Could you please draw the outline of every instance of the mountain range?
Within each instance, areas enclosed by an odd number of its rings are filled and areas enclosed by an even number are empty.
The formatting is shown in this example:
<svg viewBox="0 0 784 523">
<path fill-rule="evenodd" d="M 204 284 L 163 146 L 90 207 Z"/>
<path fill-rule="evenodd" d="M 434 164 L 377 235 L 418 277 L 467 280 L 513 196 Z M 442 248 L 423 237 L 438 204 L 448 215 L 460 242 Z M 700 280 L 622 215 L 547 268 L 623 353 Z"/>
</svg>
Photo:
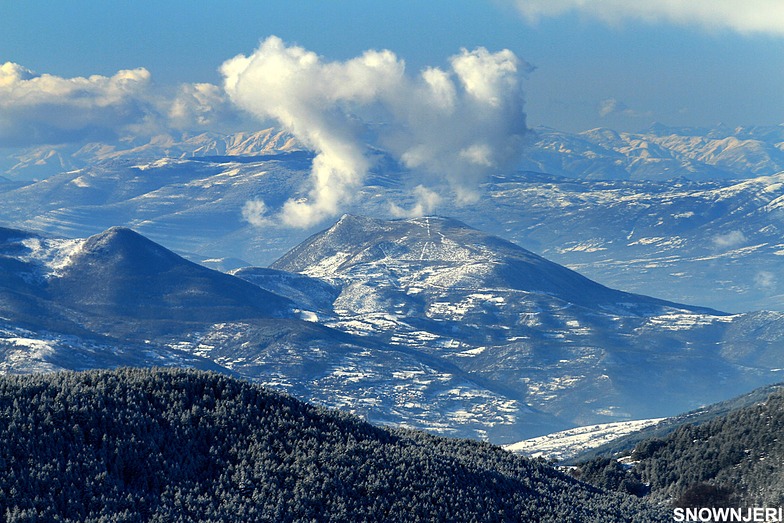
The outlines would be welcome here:
<svg viewBox="0 0 784 523">
<path fill-rule="evenodd" d="M 541 127 L 530 130 L 529 144 L 518 165 L 519 169 L 577 178 L 610 179 L 664 180 L 683 178 L 694 180 L 741 179 L 775 174 L 784 170 L 784 126 L 765 126 L 731 127 L 721 125 L 711 128 L 669 127 L 658 123 L 638 132 L 619 132 L 603 127 L 576 133 Z M 178 134 L 161 134 L 150 138 L 126 137 L 114 143 L 95 143 L 71 145 L 49 145 L 7 150 L 0 160 L 0 168 L 9 180 L 42 179 L 64 171 L 79 169 L 110 160 L 128 159 L 141 160 L 202 158 L 263 156 L 283 152 L 302 151 L 307 149 L 289 133 L 270 128 L 259 131 L 224 134 L 213 132 L 194 132 Z"/>
<path fill-rule="evenodd" d="M 781 310 L 783 294 L 778 270 L 784 247 L 782 241 L 784 188 L 779 157 L 783 141 L 780 127 L 737 129 L 672 129 L 659 126 L 642 133 L 617 133 L 602 129 L 574 135 L 540 128 L 516 171 L 498 173 L 478 188 L 480 197 L 473 203 L 448 209 L 448 215 L 520 245 L 606 285 L 684 303 L 696 303 L 727 311 Z M 7 182 L 0 184 L 0 221 L 8 226 L 73 238 L 91 236 L 118 224 L 131 228 L 189 258 L 223 270 L 268 265 L 324 226 L 295 230 L 271 223 L 259 229 L 247 213 L 248 204 L 260 200 L 273 212 L 289 199 L 303 197 L 313 155 L 284 133 L 268 130 L 234 135 L 207 134 L 160 137 L 150 142 L 82 145 L 72 164 L 58 160 L 46 176 L 33 180 L 22 172 L 39 161 L 34 153 L 15 170 L 6 169 Z M 422 182 L 393 163 L 379 161 L 352 202 L 346 202 L 346 213 L 392 218 L 391 202 L 403 207 L 414 205 L 410 187 Z M 664 157 L 682 166 L 647 176 L 626 172 L 641 162 L 660 167 Z M 702 162 L 694 175 L 689 173 L 696 162 Z M 612 175 L 609 169 L 627 169 Z"/>
<path fill-rule="evenodd" d="M 571 177 L 598 179 L 667 180 L 682 178 L 694 180 L 743 179 L 775 174 L 784 170 L 784 126 L 729 127 L 721 125 L 713 128 L 675 128 L 656 124 L 640 132 L 617 132 L 603 127 L 578 133 L 569 133 L 547 128 L 535 129 L 535 142 L 524 155 L 521 165 L 522 169 Z"/>
<path fill-rule="evenodd" d="M 270 128 L 258 131 L 227 134 L 208 132 L 157 135 L 148 139 L 137 137 L 124 137 L 114 143 L 98 143 L 35 146 L 30 148 L 8 150 L 4 156 L 0 156 L 0 168 L 8 180 L 40 180 L 61 172 L 83 169 L 101 162 L 152 161 L 164 158 L 183 159 L 197 157 L 252 157 L 302 150 L 302 146 L 288 133 Z"/>
<path fill-rule="evenodd" d="M 500 238 L 485 234 L 451 218 L 435 217 L 390 221 L 347 215 L 330 228 L 311 237 L 267 268 L 243 268 L 227 274 L 190 262 L 132 230 L 114 227 L 86 239 L 59 239 L 11 229 L 2 230 L 0 253 L 3 272 L 0 308 L 0 364 L 6 372 L 164 365 L 217 370 L 290 392 L 301 399 L 354 412 L 371 421 L 420 428 L 441 434 L 476 437 L 504 444 L 576 425 L 671 415 L 781 379 L 784 363 L 778 349 L 784 332 L 784 315 L 777 313 L 732 314 L 614 290 Z"/>
<path fill-rule="evenodd" d="M 295 230 L 270 222 L 259 228 L 246 209 L 258 200 L 274 211 L 291 198 L 303 197 L 314 155 L 286 133 L 272 129 L 229 135 L 204 133 L 14 151 L 0 186 L 0 219 L 9 226 L 0 234 L 2 367 L 6 372 L 158 365 L 185 365 L 243 376 L 307 400 L 360 413 L 368 420 L 505 443 L 579 425 L 668 416 L 782 379 L 780 272 L 783 224 L 782 128 L 678 129 L 655 126 L 641 133 L 620 133 L 602 129 L 573 134 L 537 128 L 517 171 L 496 173 L 481 185 L 477 201 L 448 209 L 450 215 L 388 221 L 394 204 L 414 204 L 410 188 L 421 181 L 376 150 L 374 167 L 342 218 L 331 227 Z"/>
</svg>

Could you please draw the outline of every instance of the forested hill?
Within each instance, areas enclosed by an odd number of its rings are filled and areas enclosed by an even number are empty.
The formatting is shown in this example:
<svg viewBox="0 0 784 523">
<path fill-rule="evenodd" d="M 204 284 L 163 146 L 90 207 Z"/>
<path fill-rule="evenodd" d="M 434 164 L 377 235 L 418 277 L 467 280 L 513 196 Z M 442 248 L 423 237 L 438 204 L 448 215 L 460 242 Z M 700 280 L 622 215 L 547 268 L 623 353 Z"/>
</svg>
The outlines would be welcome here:
<svg viewBox="0 0 784 523">
<path fill-rule="evenodd" d="M 621 494 L 609 494 L 569 478 L 546 465 L 513 455 L 489 444 L 431 436 L 417 432 L 376 428 L 349 415 L 314 407 L 255 385 L 218 375 L 193 370 L 125 370 L 0 377 L 0 507 L 5 521 L 161 521 L 583 521 L 669 521 L 669 514 L 658 512 L 643 502 Z"/>
<path fill-rule="evenodd" d="M 685 424 L 665 437 L 648 439 L 638 443 L 631 454 L 633 468 L 625 468 L 608 458 L 597 458 L 580 464 L 581 478 L 601 486 L 627 491 L 639 490 L 647 484 L 654 499 L 674 499 L 676 503 L 685 506 L 780 506 L 784 501 L 784 390 L 779 389 L 757 404 L 740 408 L 699 425 Z"/>
<path fill-rule="evenodd" d="M 589 461 L 597 457 L 621 456 L 630 454 L 638 444 L 646 440 L 661 440 L 682 426 L 689 424 L 694 425 L 700 425 L 744 408 L 755 406 L 766 401 L 774 393 L 778 391 L 784 391 L 784 383 L 776 383 L 755 389 L 745 394 L 720 402 L 707 405 L 685 413 L 667 418 L 643 429 L 615 439 L 597 447 L 589 449 L 568 460 L 565 464 L 572 464 Z"/>
</svg>

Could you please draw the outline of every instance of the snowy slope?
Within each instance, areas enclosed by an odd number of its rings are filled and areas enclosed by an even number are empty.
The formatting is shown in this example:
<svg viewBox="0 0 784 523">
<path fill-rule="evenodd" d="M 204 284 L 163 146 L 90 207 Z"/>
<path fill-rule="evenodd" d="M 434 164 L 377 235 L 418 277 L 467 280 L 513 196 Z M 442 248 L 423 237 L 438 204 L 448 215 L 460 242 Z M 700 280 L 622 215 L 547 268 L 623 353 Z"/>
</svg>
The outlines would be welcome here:
<svg viewBox="0 0 784 523">
<path fill-rule="evenodd" d="M 184 365 L 218 369 L 275 387 L 307 400 L 352 411 L 376 422 L 415 427 L 449 435 L 482 438 L 503 444 L 576 426 L 671 415 L 780 379 L 784 365 L 779 348 L 784 335 L 784 315 L 777 313 L 734 315 L 612 290 L 510 243 L 443 217 L 390 221 L 348 216 L 292 251 L 271 269 L 243 268 L 230 275 L 200 267 L 128 229 L 113 228 L 84 240 L 56 239 L 10 229 L 0 229 L 0 367 L 5 373 L 147 365 Z"/>
<path fill-rule="evenodd" d="M 521 245 L 607 285 L 678 302 L 697 303 L 728 311 L 784 308 L 784 289 L 778 275 L 784 244 L 780 239 L 784 226 L 784 188 L 779 157 L 784 137 L 781 127 L 736 129 L 671 129 L 658 126 L 641 133 L 617 133 L 603 128 L 575 135 L 539 129 L 539 139 L 527 152 L 521 167 L 553 173 L 500 172 L 481 187 L 481 197 L 472 204 L 446 209 L 451 216 Z M 18 183 L 0 184 L 0 223 L 72 238 L 93 235 L 117 224 L 130 227 L 194 260 L 234 258 L 264 267 L 324 226 L 302 231 L 267 224 L 263 229 L 252 226 L 247 204 L 260 200 L 274 213 L 286 200 L 305 196 L 312 155 L 275 130 L 254 133 L 163 137 L 145 143 L 94 144 L 81 150 L 83 162 L 55 169 L 58 173 L 20 187 Z M 406 208 L 414 205 L 409 187 L 422 181 L 391 162 L 379 161 L 345 213 L 390 218 L 392 203 Z"/>
<path fill-rule="evenodd" d="M 325 279 L 342 290 L 333 305 L 337 319 L 325 321 L 330 326 L 356 335 L 380 339 L 389 344 L 414 348 L 445 360 L 466 371 L 500 384 L 536 408 L 582 424 L 665 415 L 664 403 L 674 410 L 686 410 L 711 397 L 741 390 L 760 379 L 774 381 L 783 367 L 775 345 L 783 337 L 781 315 L 758 317 L 754 315 L 729 315 L 704 308 L 687 306 L 609 289 L 510 243 L 482 233 L 453 220 L 437 217 L 392 221 L 345 215 L 337 224 L 303 243 L 273 264 L 273 268 Z M 769 341 L 755 340 L 755 355 L 741 349 L 744 336 L 767 324 Z"/>
<path fill-rule="evenodd" d="M 661 422 L 665 418 L 653 418 L 655 419 L 637 420 L 584 426 L 557 432 L 504 446 L 508 450 L 534 458 L 539 457 L 549 460 L 563 461 L 591 449 L 596 448 L 617 438 L 631 434 Z"/>
<path fill-rule="evenodd" d="M 472 375 L 449 363 L 404 346 L 390 346 L 381 341 L 355 337 L 320 325 L 316 321 L 334 317 L 330 305 L 338 293 L 330 284 L 300 275 L 265 269 L 242 269 L 236 277 L 193 264 L 127 228 L 113 228 L 84 240 L 61 240 L 9 229 L 0 229 L 0 372 L 17 373 L 125 366 L 192 366 L 240 375 L 315 402 L 355 412 L 373 421 L 419 428 L 450 435 L 506 439 L 563 428 L 570 423 L 537 411 L 495 384 Z"/>
<path fill-rule="evenodd" d="M 762 308 L 783 309 L 782 288 L 778 277 L 784 251 L 781 234 L 784 229 L 784 213 L 780 204 L 784 195 L 784 173 L 734 182 L 690 182 L 682 180 L 667 183 L 575 180 L 524 173 L 495 179 L 486 187 L 488 196 L 483 205 L 461 211 L 462 217 L 487 230 L 495 231 L 517 243 L 530 246 L 543 255 L 606 284 L 687 303 L 699 303 L 730 311 L 754 310 Z"/>
<path fill-rule="evenodd" d="M 670 128 L 660 125 L 655 125 L 649 129 L 637 133 L 617 132 L 602 127 L 579 133 L 568 133 L 546 128 L 535 129 L 536 141 L 525 153 L 520 168 L 570 177 L 600 179 L 665 180 L 684 177 L 692 180 L 737 179 L 774 174 L 784 170 L 784 127 L 716 128 L 712 129 Z"/>
</svg>

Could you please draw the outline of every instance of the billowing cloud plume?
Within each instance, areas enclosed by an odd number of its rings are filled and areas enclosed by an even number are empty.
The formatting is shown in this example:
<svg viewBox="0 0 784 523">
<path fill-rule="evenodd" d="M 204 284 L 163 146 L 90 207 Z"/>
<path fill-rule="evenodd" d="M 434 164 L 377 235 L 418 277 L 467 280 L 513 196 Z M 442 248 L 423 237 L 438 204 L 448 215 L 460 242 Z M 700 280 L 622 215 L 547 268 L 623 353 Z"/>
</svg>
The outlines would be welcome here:
<svg viewBox="0 0 784 523">
<path fill-rule="evenodd" d="M 423 216 L 428 214 L 432 214 L 442 201 L 441 195 L 437 192 L 422 185 L 418 185 L 411 191 L 416 203 L 409 208 L 405 208 L 395 203 L 390 203 L 390 211 L 393 216 L 399 218 L 407 218 Z"/>
<path fill-rule="evenodd" d="M 244 220 L 253 225 L 259 227 L 264 227 L 273 223 L 267 215 L 268 213 L 266 205 L 263 200 L 255 199 L 252 200 L 248 200 L 244 205 L 241 212 L 243 220 Z"/>
<path fill-rule="evenodd" d="M 337 214 L 362 185 L 373 162 L 365 142 L 381 148 L 410 170 L 419 174 L 431 185 L 446 184 L 461 202 L 476 198 L 476 184 L 489 172 L 506 166 L 518 157 L 526 129 L 520 78 L 526 67 L 511 51 L 490 52 L 483 48 L 462 51 L 450 59 L 450 69 L 429 68 L 414 76 L 407 75 L 403 61 L 390 51 L 368 51 L 358 57 L 343 62 L 329 62 L 301 47 L 287 45 L 278 37 L 268 37 L 251 56 L 240 55 L 224 63 L 221 69 L 228 95 L 239 106 L 262 119 L 275 119 L 315 153 L 308 197 L 289 200 L 281 209 L 279 218 L 289 226 L 307 227 Z M 395 213 L 430 211 L 440 198 L 431 190 L 421 186 L 414 191 L 418 201 L 411 210 L 393 209 Z M 266 219 L 254 213 L 255 221 Z"/>
<path fill-rule="evenodd" d="M 760 33 L 784 36 L 784 11 L 780 0 L 746 0 L 742 2 L 734 0 L 540 0 L 514 0 L 515 5 L 523 16 L 530 22 L 535 22 L 543 18 L 556 16 L 572 12 L 597 18 L 613 25 L 628 19 L 633 19 L 657 23 L 665 22 L 688 26 L 696 26 L 712 30 L 723 29 L 744 33 Z"/>
</svg>

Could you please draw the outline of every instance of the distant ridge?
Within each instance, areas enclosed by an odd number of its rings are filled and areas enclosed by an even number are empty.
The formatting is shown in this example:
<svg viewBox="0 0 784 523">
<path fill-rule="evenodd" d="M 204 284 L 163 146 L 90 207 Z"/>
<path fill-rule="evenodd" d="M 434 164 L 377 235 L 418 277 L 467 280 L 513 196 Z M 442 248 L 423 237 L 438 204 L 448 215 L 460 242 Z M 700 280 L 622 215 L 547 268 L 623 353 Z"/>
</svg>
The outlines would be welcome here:
<svg viewBox="0 0 784 523">
<path fill-rule="evenodd" d="M 88 238 L 60 277 L 51 281 L 49 287 L 53 297 L 80 310 L 98 315 L 125 315 L 140 319 L 172 319 L 202 321 L 225 321 L 251 317 L 292 317 L 290 301 L 235 278 L 188 261 L 128 228 L 116 227 Z"/>
<path fill-rule="evenodd" d="M 482 197 L 473 204 L 436 209 L 475 227 L 517 243 L 609 287 L 684 303 L 699 304 L 730 312 L 781 308 L 782 284 L 776 278 L 781 249 L 784 155 L 782 126 L 741 128 L 683 129 L 658 126 L 633 134 L 601 128 L 575 134 L 539 127 L 516 168 L 497 173 L 475 188 Z M 223 134 L 182 134 L 116 143 L 50 147 L 45 151 L 18 151 L 26 159 L 11 160 L 7 167 L 17 169 L 13 183 L 0 184 L 0 220 L 10 226 L 42 231 L 62 237 L 87 237 L 117 224 L 127 226 L 193 259 L 238 258 L 258 266 L 267 266 L 318 229 L 296 230 L 268 218 L 277 216 L 284 202 L 302 197 L 312 165 L 312 151 L 290 142 L 274 128 L 254 133 Z M 375 161 L 365 183 L 340 211 L 356 215 L 390 217 L 391 203 L 408 209 L 417 203 L 410 188 L 422 182 L 402 165 L 390 161 L 382 149 L 369 152 Z M 256 201 L 263 201 L 267 213 L 263 235 L 257 226 Z"/>
<path fill-rule="evenodd" d="M 637 419 L 665 417 L 781 380 L 784 315 L 775 313 L 731 315 L 610 289 L 518 246 L 449 218 L 435 217 L 389 221 L 347 215 L 334 226 L 308 240 L 270 269 L 244 267 L 229 275 L 192 263 L 128 228 L 114 227 L 85 239 L 52 238 L 10 230 L 0 250 L 0 372 L 32 372 L 130 366 L 191 366 L 239 375 L 288 392 L 306 400 L 355 412 L 374 422 L 509 443 L 572 427 Z"/>
</svg>

